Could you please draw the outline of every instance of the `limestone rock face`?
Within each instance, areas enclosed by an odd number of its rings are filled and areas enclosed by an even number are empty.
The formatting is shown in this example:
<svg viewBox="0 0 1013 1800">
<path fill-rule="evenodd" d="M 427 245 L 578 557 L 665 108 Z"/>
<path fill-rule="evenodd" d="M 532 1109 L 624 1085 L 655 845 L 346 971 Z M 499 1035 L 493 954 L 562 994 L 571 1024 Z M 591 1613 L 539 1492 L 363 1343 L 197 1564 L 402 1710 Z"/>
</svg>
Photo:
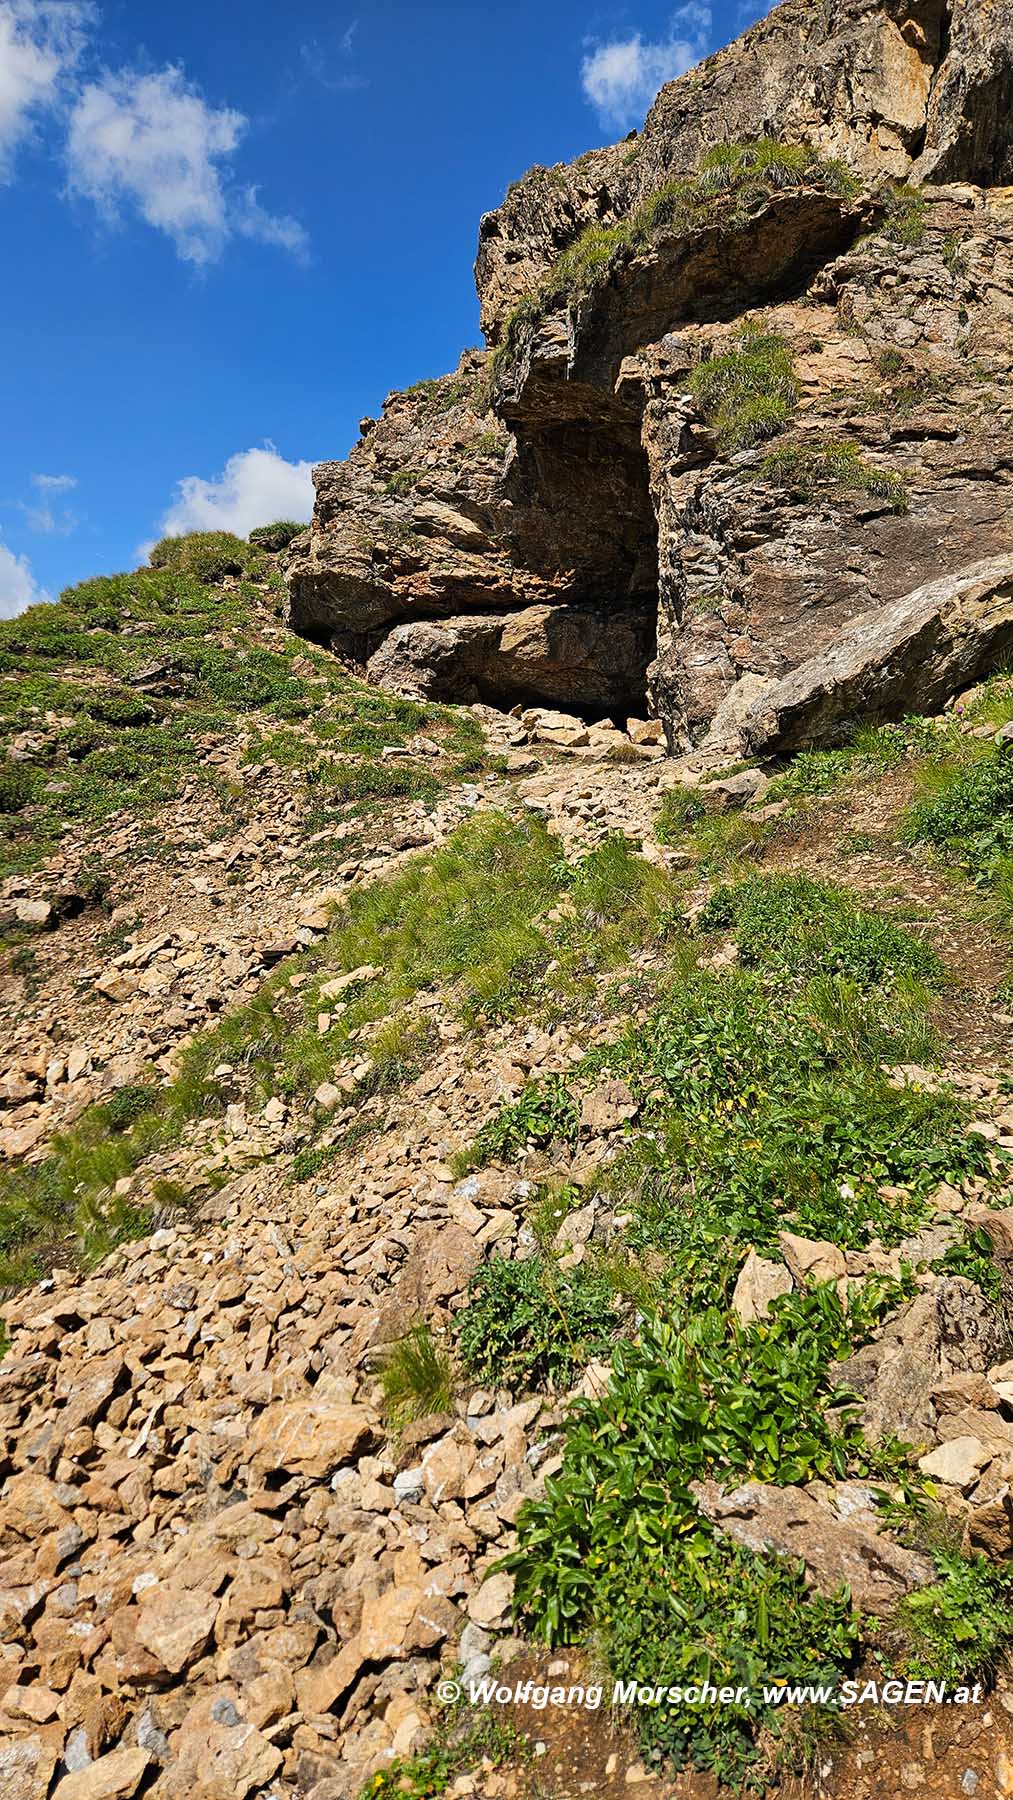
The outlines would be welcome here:
<svg viewBox="0 0 1013 1800">
<path fill-rule="evenodd" d="M 569 168 L 531 171 L 482 222 L 476 273 L 489 351 L 465 353 L 455 373 L 391 396 L 346 460 L 318 468 L 314 525 L 289 556 L 290 622 L 396 693 L 509 706 L 550 703 L 588 717 L 656 716 L 672 749 L 697 745 L 715 730 L 730 749 L 812 741 L 870 714 L 893 717 L 987 671 L 1006 647 L 995 617 L 954 644 L 914 630 L 906 677 L 877 680 L 926 589 L 1013 554 L 1009 493 L 1013 461 L 1013 185 L 1013 0 L 787 0 L 739 40 L 661 91 L 637 139 L 587 154 Z M 797 403 L 760 434 L 723 435 L 700 397 L 700 366 L 741 349 L 747 331 L 775 336 L 790 360 Z M 809 147 L 797 162 L 709 181 L 700 161 L 712 149 L 762 139 Z M 821 688 L 826 657 L 834 700 Z"/>
<path fill-rule="evenodd" d="M 531 290 L 563 249 L 587 224 L 611 224 L 672 176 L 688 174 L 711 145 L 770 136 L 812 144 L 828 155 L 842 157 L 862 175 L 1000 184 L 1013 179 L 1013 9 L 1006 0 L 786 0 L 739 39 L 661 90 L 636 140 L 591 152 L 569 167 L 533 168 L 481 222 L 476 274 L 485 333 L 496 343 L 506 315 Z"/>
</svg>

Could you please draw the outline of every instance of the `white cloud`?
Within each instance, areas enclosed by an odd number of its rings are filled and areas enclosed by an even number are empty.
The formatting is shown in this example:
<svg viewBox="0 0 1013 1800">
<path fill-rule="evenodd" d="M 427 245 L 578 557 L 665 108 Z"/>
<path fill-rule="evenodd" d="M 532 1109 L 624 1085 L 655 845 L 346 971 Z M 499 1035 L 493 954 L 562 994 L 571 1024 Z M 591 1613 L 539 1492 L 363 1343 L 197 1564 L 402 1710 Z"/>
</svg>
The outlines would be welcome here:
<svg viewBox="0 0 1013 1800">
<path fill-rule="evenodd" d="M 80 54 L 85 29 L 93 10 L 84 0 L 0 0 L 0 180 L 9 176 L 14 150 L 32 128 L 34 115 L 57 102 L 63 81 Z"/>
<path fill-rule="evenodd" d="M 586 97 L 595 108 L 604 125 L 620 129 L 639 124 L 661 86 L 693 67 L 706 52 L 712 21 L 710 7 L 699 0 L 689 0 L 671 18 L 665 39 L 646 43 L 638 31 L 627 38 L 592 44 L 581 63 L 581 82 Z"/>
<path fill-rule="evenodd" d="M 78 481 L 76 477 L 64 474 L 52 475 L 40 473 L 31 475 L 32 484 L 40 489 L 50 491 L 67 491 L 77 487 Z"/>
<path fill-rule="evenodd" d="M 354 70 L 335 67 L 333 58 L 316 38 L 300 44 L 299 54 L 306 72 L 326 89 L 334 92 L 355 90 L 369 86 L 367 79 Z M 352 21 L 337 41 L 335 53 L 339 59 L 351 59 L 354 53 L 354 40 L 360 23 L 357 19 Z"/>
<path fill-rule="evenodd" d="M 311 461 L 287 462 L 269 442 L 262 448 L 254 448 L 235 454 L 228 460 L 222 473 L 211 481 L 195 475 L 183 477 L 178 484 L 176 498 L 160 524 L 162 535 L 179 535 L 194 531 L 225 530 L 244 537 L 255 527 L 279 519 L 310 520 L 314 497 Z M 143 546 L 145 555 L 151 546 Z"/>
<path fill-rule="evenodd" d="M 278 245 L 301 257 L 309 244 L 304 230 L 293 218 L 273 216 L 259 205 L 254 188 L 234 188 L 227 161 L 237 149 L 248 122 L 241 112 L 211 106 L 179 67 L 169 67 L 147 75 L 128 70 L 107 74 L 82 88 L 71 111 L 67 148 L 70 190 L 91 200 L 111 220 L 125 207 L 137 210 L 149 225 L 170 237 L 181 259 L 203 266 L 219 259 L 229 238 L 236 234 Z"/>
<path fill-rule="evenodd" d="M 49 595 L 39 587 L 26 557 L 16 555 L 0 541 L 0 619 L 11 619 L 29 606 L 49 599 Z"/>
<path fill-rule="evenodd" d="M 65 510 L 58 515 L 50 505 L 44 504 L 37 507 L 21 506 L 28 528 L 35 533 L 47 535 L 69 536 L 77 528 L 78 518 L 71 510 Z"/>
</svg>

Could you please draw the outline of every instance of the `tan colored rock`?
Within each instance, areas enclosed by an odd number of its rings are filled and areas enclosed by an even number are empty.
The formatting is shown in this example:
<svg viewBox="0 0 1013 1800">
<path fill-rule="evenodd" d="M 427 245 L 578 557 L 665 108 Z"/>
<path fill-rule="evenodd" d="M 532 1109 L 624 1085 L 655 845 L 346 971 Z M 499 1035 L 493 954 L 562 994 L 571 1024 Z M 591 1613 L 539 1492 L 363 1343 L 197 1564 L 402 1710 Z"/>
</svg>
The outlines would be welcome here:
<svg viewBox="0 0 1013 1800">
<path fill-rule="evenodd" d="M 783 1264 L 760 1256 L 751 1248 L 737 1278 L 732 1297 L 732 1308 L 744 1326 L 767 1317 L 774 1300 L 793 1290 L 792 1276 Z"/>
<path fill-rule="evenodd" d="M 867 1517 L 856 1512 L 845 1518 L 836 1516 L 830 1503 L 796 1487 L 779 1488 L 753 1480 L 725 1493 L 714 1479 L 690 1484 L 702 1513 L 722 1532 L 753 1551 L 771 1551 L 800 1559 L 817 1590 L 830 1595 L 846 1580 L 859 1606 L 870 1611 L 888 1610 L 909 1590 L 933 1579 L 934 1569 L 931 1559 L 904 1548 L 879 1531 Z"/>
<path fill-rule="evenodd" d="M 386 1588 L 379 1596 L 365 1598 L 355 1652 L 366 1661 L 381 1663 L 405 1658 L 420 1649 L 432 1648 L 446 1638 L 455 1621 L 455 1610 L 442 1596 L 429 1592 L 419 1582 Z"/>
<path fill-rule="evenodd" d="M 478 1459 L 474 1442 L 466 1428 L 459 1425 L 454 1431 L 430 1446 L 423 1456 L 421 1466 L 423 1484 L 426 1495 L 434 1506 L 440 1506 L 444 1501 L 461 1499 L 465 1492 L 468 1479 Z"/>
<path fill-rule="evenodd" d="M 661 721 L 656 719 L 648 720 L 631 718 L 626 721 L 626 731 L 633 744 L 654 744 L 663 745 L 665 741 L 664 727 Z"/>
<path fill-rule="evenodd" d="M 24 1718 L 41 1725 L 56 1717 L 59 1707 L 59 1695 L 52 1689 L 40 1683 L 31 1683 L 25 1686 L 15 1685 L 9 1688 L 0 1700 L 0 1713 L 13 1718 Z"/>
<path fill-rule="evenodd" d="M 513 1577 L 506 1572 L 500 1572 L 487 1578 L 469 1599 L 467 1609 L 469 1617 L 474 1624 L 484 1628 L 501 1628 L 509 1622 L 514 1586 Z"/>
<path fill-rule="evenodd" d="M 257 1462 L 266 1468 L 295 1470 L 307 1475 L 322 1477 L 347 1463 L 368 1440 L 374 1428 L 372 1415 L 366 1408 L 354 1405 L 309 1400 L 273 1403 L 257 1418 L 250 1433 L 250 1449 Z"/>
<path fill-rule="evenodd" d="M 28 1737 L 0 1738 L 0 1792 L 5 1800 L 41 1800 L 48 1794 L 58 1755 L 57 1747 L 38 1735 Z"/>
<path fill-rule="evenodd" d="M 913 1443 L 931 1441 L 937 1415 L 931 1395 L 941 1380 L 958 1373 L 981 1372 L 992 1364 L 1003 1340 L 994 1309 L 976 1286 L 960 1277 L 946 1277 L 908 1303 L 873 1340 L 848 1359 L 831 1367 L 831 1378 L 854 1389 L 863 1397 L 863 1428 L 872 1439 L 891 1433 Z"/>
<path fill-rule="evenodd" d="M 152 1760 L 149 1751 L 136 1747 L 123 1747 L 99 1758 L 82 1769 L 64 1776 L 54 1791 L 53 1800 L 130 1800 Z"/>
<path fill-rule="evenodd" d="M 138 990 L 138 979 L 115 968 L 110 968 L 97 978 L 94 985 L 97 991 L 112 1003 L 121 1004 L 129 1000 Z"/>
<path fill-rule="evenodd" d="M 972 1436 L 959 1436 L 943 1443 L 933 1451 L 920 1457 L 918 1463 L 919 1470 L 929 1478 L 965 1492 L 974 1485 L 980 1472 L 992 1458 L 991 1450 L 977 1438 Z"/>
<path fill-rule="evenodd" d="M 601 1082 L 581 1099 L 581 1125 L 587 1130 L 596 1134 L 606 1133 L 635 1117 L 640 1109 L 628 1085 L 620 1079 L 612 1079 Z"/>
<path fill-rule="evenodd" d="M 846 1275 L 847 1268 L 845 1256 L 837 1246 L 825 1241 L 807 1239 L 786 1231 L 778 1233 L 778 1240 L 785 1263 L 795 1282 L 800 1286 L 839 1280 Z"/>
<path fill-rule="evenodd" d="M 282 1752 L 248 1721 L 243 1719 L 236 1698 L 222 1689 L 204 1694 L 191 1709 L 170 1741 L 176 1758 L 159 1783 L 169 1800 L 194 1800 L 197 1795 L 208 1800 L 245 1800 L 249 1793 L 267 1787 L 282 1765 Z"/>
<path fill-rule="evenodd" d="M 201 1590 L 165 1584 L 142 1593 L 135 1634 L 138 1642 L 172 1675 L 179 1674 L 200 1656 L 209 1640 L 220 1609 L 220 1602 L 216 1597 Z"/>
</svg>

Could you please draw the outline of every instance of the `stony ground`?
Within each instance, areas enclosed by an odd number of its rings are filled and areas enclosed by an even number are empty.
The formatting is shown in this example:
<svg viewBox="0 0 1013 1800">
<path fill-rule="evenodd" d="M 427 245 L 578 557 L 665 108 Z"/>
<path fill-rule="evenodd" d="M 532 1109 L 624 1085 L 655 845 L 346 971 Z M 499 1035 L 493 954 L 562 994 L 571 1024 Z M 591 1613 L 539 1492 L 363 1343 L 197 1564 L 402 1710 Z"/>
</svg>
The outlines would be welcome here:
<svg viewBox="0 0 1013 1800">
<path fill-rule="evenodd" d="M 480 1677 L 496 1655 L 509 1679 L 576 1680 L 581 1657 L 535 1650 L 513 1634 L 510 1575 L 487 1571 L 512 1546 L 519 1509 L 560 1465 L 560 1394 L 462 1386 L 446 1410 L 389 1431 L 377 1355 L 421 1315 L 439 1332 L 461 1308 L 484 1257 L 532 1255 L 531 1195 L 550 1176 L 578 1186 L 619 1151 L 637 1103 L 624 1083 L 577 1074 L 582 1129 L 577 1152 L 556 1145 L 462 1175 L 450 1163 L 531 1079 L 569 1073 L 615 1030 L 614 1002 L 470 1029 L 438 988 L 410 1002 L 428 1021 L 427 1055 L 406 1083 L 362 1101 L 343 1064 L 314 1111 L 318 1166 L 296 1163 L 309 1113 L 299 1096 L 257 1097 L 238 1070 L 232 1102 L 126 1178 L 123 1197 L 163 1176 L 200 1200 L 83 1271 L 68 1240 L 48 1245 L 46 1278 L 2 1305 L 10 1346 L 1 1364 L 0 1768 L 10 1800 L 103 1800 L 152 1793 L 158 1800 L 353 1799 L 395 1759 L 421 1751 L 438 1716 L 437 1685 L 460 1662 Z M 665 762 L 649 742 L 617 755 L 616 735 L 553 719 L 484 716 L 500 769 L 450 786 L 435 806 L 398 802 L 357 830 L 354 850 L 306 844 L 283 771 L 245 771 L 256 797 L 240 828 L 188 791 L 158 821 L 172 860 L 144 863 L 130 822 L 112 824 L 105 850 L 124 870 L 111 914 L 79 916 L 33 938 L 33 967 L 4 1009 L 8 1159 L 41 1159 L 51 1136 L 96 1097 L 172 1071 L 180 1043 L 257 991 L 268 966 L 313 952 L 339 899 L 404 865 L 478 810 L 543 816 L 571 858 L 620 830 L 659 868 L 680 871 L 689 853 L 657 840 L 663 798 L 696 771 Z M 1013 1112 L 1003 1087 L 1007 953 L 1000 931 L 974 917 L 965 891 L 891 834 L 911 785 L 904 769 L 796 814 L 764 806 L 763 781 L 731 774 L 715 803 L 737 807 L 748 794 L 765 831 L 750 852 L 761 867 L 796 867 L 849 884 L 910 920 L 939 949 L 953 976 L 940 1008 L 948 1075 L 970 1100 L 977 1128 L 1000 1150 L 1013 1145 Z M 976 1288 L 958 1277 L 924 1273 L 910 1310 L 885 1328 L 864 1392 L 881 1406 L 899 1368 L 920 1358 L 915 1404 L 928 1406 L 931 1469 L 977 1545 L 1008 1555 L 1008 1473 L 1013 1464 L 1013 1373 L 1008 1344 Z M 1013 1792 L 1013 1674 L 1000 1670 L 988 1701 L 965 1715 L 939 1707 L 889 1719 L 867 1709 L 845 1742 L 822 1745 L 802 1786 L 851 1800 L 918 1794 L 999 1796 Z M 581 1794 L 713 1795 L 710 1777 L 653 1773 L 625 1723 L 606 1712 L 510 1708 L 519 1743 L 479 1746 L 443 1789 L 405 1784 L 404 1793 L 570 1800 Z M 847 1504 L 814 1494 L 804 1518 L 770 1513 L 770 1488 L 749 1502 L 769 1539 L 819 1570 L 846 1556 L 879 1601 L 911 1584 L 913 1555 L 878 1535 L 865 1488 Z M 900 1266 L 898 1253 L 849 1253 L 784 1232 L 781 1264 L 752 1258 L 735 1293 L 742 1317 L 763 1310 L 771 1291 Z M 939 1190 L 936 1221 L 911 1252 L 938 1252 L 961 1219 L 978 1219 L 986 1182 Z M 557 1246 L 573 1266 L 613 1227 L 599 1201 L 566 1219 Z M 998 1257 L 1013 1256 L 1010 1198 L 992 1191 Z M 659 955 L 648 945 L 617 976 L 650 977 Z M 54 891 L 52 867 L 11 894 Z M 600 1389 L 605 1366 L 592 1364 L 579 1388 Z M 865 847 L 844 855 L 843 826 Z"/>
</svg>

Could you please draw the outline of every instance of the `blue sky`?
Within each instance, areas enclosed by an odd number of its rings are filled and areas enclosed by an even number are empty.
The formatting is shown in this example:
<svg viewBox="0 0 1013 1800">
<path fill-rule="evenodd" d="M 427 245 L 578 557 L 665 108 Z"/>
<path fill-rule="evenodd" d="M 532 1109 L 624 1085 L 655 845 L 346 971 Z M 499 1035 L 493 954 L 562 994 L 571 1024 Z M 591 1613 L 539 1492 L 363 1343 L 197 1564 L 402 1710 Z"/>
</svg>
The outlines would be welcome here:
<svg viewBox="0 0 1013 1800">
<path fill-rule="evenodd" d="M 308 516 L 311 463 L 348 453 L 361 415 L 378 413 L 387 390 L 453 367 L 462 346 L 480 341 L 471 271 L 479 216 L 528 165 L 566 160 L 639 124 L 656 88 L 766 10 L 762 1 L 588 7 L 565 0 L 516 0 L 509 10 L 455 0 L 421 9 L 415 0 L 374 0 L 370 6 L 306 0 L 0 0 L 0 222 L 5 250 L 0 296 L 3 351 L 0 392 L 0 617 L 87 575 L 131 566 L 159 531 L 219 525 L 244 531 L 272 516 Z"/>
</svg>

